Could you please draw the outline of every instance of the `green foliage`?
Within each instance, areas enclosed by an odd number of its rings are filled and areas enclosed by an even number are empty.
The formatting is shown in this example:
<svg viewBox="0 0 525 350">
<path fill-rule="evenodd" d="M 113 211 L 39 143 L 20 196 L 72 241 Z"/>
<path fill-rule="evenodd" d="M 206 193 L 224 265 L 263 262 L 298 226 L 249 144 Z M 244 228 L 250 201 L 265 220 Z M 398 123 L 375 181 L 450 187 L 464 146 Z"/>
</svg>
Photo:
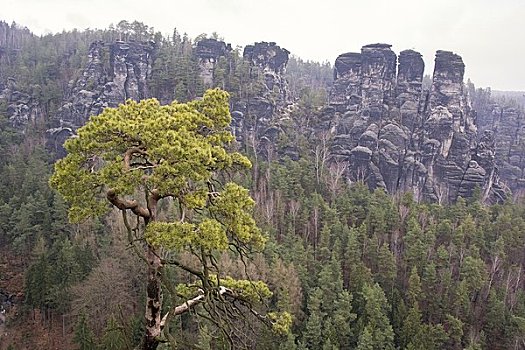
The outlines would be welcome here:
<svg viewBox="0 0 525 350">
<path fill-rule="evenodd" d="M 227 93 L 217 90 L 206 92 L 203 99 L 185 104 L 174 103 L 163 107 L 156 100 L 130 101 L 116 109 L 106 108 L 101 115 L 91 118 L 90 122 L 78 130 L 78 136 L 67 141 L 64 145 L 69 155 L 57 162 L 50 184 L 58 190 L 70 204 L 70 218 L 75 221 L 102 214 L 108 209 L 106 196 L 131 196 L 140 191 L 152 192 L 157 199 L 168 197 L 176 199 L 182 209 L 180 222 L 153 222 L 146 228 L 145 237 L 151 245 L 177 250 L 193 248 L 224 251 L 231 240 L 242 246 L 249 246 L 259 250 L 264 246 L 265 238 L 257 227 L 251 213 L 254 203 L 247 190 L 233 183 L 226 184 L 223 189 L 214 189 L 212 182 L 217 173 L 223 170 L 248 167 L 250 163 L 247 158 L 236 152 L 229 152 L 224 148 L 234 139 L 227 128 L 230 121 Z"/>
<path fill-rule="evenodd" d="M 320 289 L 316 288 L 310 295 L 310 300 L 308 304 L 309 314 L 308 322 L 306 323 L 306 327 L 304 337 L 304 342 L 308 349 L 317 349 L 321 348 L 323 340 L 323 320 L 326 314 L 321 310 L 322 293 Z"/>
<path fill-rule="evenodd" d="M 230 316 L 238 310 L 227 312 L 225 293 L 248 309 L 254 304 L 270 298 L 272 294 L 266 284 L 260 281 L 245 280 L 222 276 L 216 256 L 231 248 L 242 260 L 251 250 L 263 250 L 266 239 L 253 218 L 254 202 L 247 189 L 225 179 L 234 171 L 252 166 L 245 156 L 230 150 L 233 137 L 229 130 L 230 120 L 228 94 L 220 90 L 209 90 L 201 99 L 182 104 L 175 102 L 169 105 L 161 105 L 157 100 L 129 101 L 117 108 L 106 108 L 102 114 L 92 117 L 88 123 L 77 131 L 77 136 L 66 141 L 67 156 L 57 162 L 49 183 L 70 203 L 70 219 L 77 222 L 107 213 L 108 202 L 121 211 L 128 234 L 128 242 L 139 255 L 141 248 L 132 241 L 134 235 L 145 242 L 147 256 L 160 256 L 164 251 L 174 255 L 188 253 L 198 261 L 198 267 L 174 257 L 160 262 L 155 273 L 148 276 L 148 298 L 156 298 L 154 303 L 162 306 L 161 284 L 170 296 L 171 312 L 177 312 L 176 303 L 186 303 L 179 297 L 196 298 L 198 304 L 203 304 L 200 315 L 214 319 L 230 318 L 214 325 L 223 332 L 236 320 Z M 164 264 L 172 264 L 197 279 L 199 283 L 179 286 L 177 292 Z M 286 333 L 292 322 L 291 315 L 285 312 L 267 314 L 266 318 L 277 332 Z M 147 325 L 144 341 L 157 343 L 149 334 L 162 332 L 161 322 L 149 319 L 152 304 L 148 303 L 146 314 Z M 137 226 L 132 228 L 127 217 L 129 211 L 136 216 Z"/>
<path fill-rule="evenodd" d="M 85 316 L 81 316 L 78 321 L 74 333 L 74 338 L 75 343 L 79 346 L 79 350 L 95 350 L 97 349 L 95 340 L 94 336 L 91 331 L 88 327 Z"/>
<path fill-rule="evenodd" d="M 107 203 L 100 195 L 101 190 L 111 189 L 116 195 L 132 195 L 139 186 L 157 189 L 160 197 L 172 195 L 191 208 L 203 204 L 202 197 L 197 197 L 203 190 L 207 190 L 207 182 L 211 177 L 213 172 L 236 166 L 249 166 L 249 161 L 239 153 L 227 153 L 223 146 L 232 141 L 233 137 L 226 129 L 230 121 L 227 94 L 219 91 L 209 91 L 202 100 L 181 104 L 175 103 L 162 107 L 156 100 L 130 101 L 116 109 L 107 108 L 101 115 L 91 118 L 90 122 L 78 130 L 78 137 L 69 139 L 64 146 L 68 152 L 68 156 L 55 164 L 55 172 L 49 181 L 71 204 L 70 213 L 72 220 L 79 221 L 91 215 L 100 215 L 106 211 Z M 189 182 L 193 183 L 196 188 L 189 188 Z M 124 157 L 133 158 L 126 163 Z"/>
<path fill-rule="evenodd" d="M 126 349 L 127 345 L 125 337 L 122 331 L 122 327 L 120 327 L 114 318 L 110 318 L 107 323 L 106 330 L 105 328 L 104 333 L 100 341 L 100 349 L 109 350 L 117 350 Z"/>
<path fill-rule="evenodd" d="M 363 332 L 359 338 L 358 345 L 358 349 L 394 349 L 394 333 L 388 317 L 389 308 L 389 304 L 385 296 L 383 291 L 379 285 L 376 284 L 372 286 L 366 285 L 363 290 L 365 302 L 366 302 L 364 312 L 362 323 L 365 326 Z"/>
<path fill-rule="evenodd" d="M 323 122 L 320 107 L 327 103 L 327 88 L 333 77 L 332 67 L 290 57 L 286 71 L 290 98 L 297 102 L 277 126 L 282 130 L 275 148 L 277 156 L 292 145 L 299 160 L 273 156 L 268 162 L 257 157 L 251 178 L 233 172 L 249 167 L 249 159 L 231 149 L 247 150 L 248 144 L 236 145 L 229 130 L 229 104 L 224 92 L 208 92 L 202 100 L 163 105 L 174 99 L 185 102 L 200 96 L 203 86 L 193 48 L 194 41 L 176 31 L 167 39 L 143 23 L 123 21 L 108 30 L 76 31 L 38 37 L 21 28 L 11 28 L 0 68 L 0 77 L 15 76 L 18 91 L 29 92 L 45 116 L 23 135 L 11 127 L 5 100 L 0 100 L 0 246 L 25 258 L 25 304 L 55 318 L 55 313 L 71 313 L 71 290 L 87 276 L 98 260 L 115 253 L 115 236 L 123 230 L 113 215 L 95 224 L 86 217 L 108 213 L 107 195 L 150 210 L 147 196 L 158 198 L 156 216 L 133 223 L 131 241 L 138 249 L 150 244 L 166 260 L 207 274 L 204 287 L 201 279 L 185 270 L 165 269 L 160 274 L 177 285 L 175 298 L 165 297 L 162 312 L 200 294 L 199 289 L 207 288 L 205 297 L 218 300 L 219 287 L 229 288 L 260 311 L 280 310 L 266 315 L 276 332 L 262 332 L 251 319 L 233 324 L 239 329 L 255 328 L 250 345 L 274 349 L 482 349 L 509 349 L 523 343 L 525 311 L 524 281 L 525 210 L 522 203 L 482 206 L 475 196 L 448 206 L 416 203 L 411 193 L 393 199 L 380 190 L 371 192 L 364 183 L 337 182 L 329 163 L 321 156 L 331 148 L 331 136 L 312 133 Z M 58 163 L 51 183 L 71 205 L 70 217 L 81 224 L 73 226 L 66 221 L 67 203 L 47 186 L 50 159 L 38 145 L 43 144 L 42 131 L 51 125 L 69 84 L 79 77 L 79 68 L 85 66 L 87 49 L 95 39 L 110 42 L 117 40 L 156 40 L 155 59 L 147 84 L 149 92 L 160 100 L 129 101 L 94 118 L 65 145 L 70 155 Z M 261 95 L 276 101 L 275 91 L 267 91 L 263 75 L 243 60 L 240 48 L 217 61 L 212 84 L 230 91 L 233 105 L 246 103 Z M 239 258 L 252 250 L 263 251 L 256 266 L 244 267 L 245 273 L 263 279 L 281 272 L 273 262 L 278 258 L 297 273 L 302 291 L 288 294 L 289 274 L 282 273 L 281 281 L 265 284 L 243 276 L 235 279 L 220 271 L 220 256 Z M 218 324 L 210 322 L 203 327 L 188 314 L 171 321 L 172 333 L 182 337 L 181 344 L 197 344 L 202 348 L 227 347 L 227 337 L 220 331 L 227 319 L 227 312 Z M 122 348 L 123 334 L 111 319 L 101 336 L 102 348 Z M 88 350 L 96 346 L 85 319 L 80 319 L 75 331 L 77 345 Z M 245 121 L 248 129 L 256 125 L 248 102 Z M 144 330 L 144 323 L 134 322 L 135 336 Z M 232 180 L 251 184 L 250 193 Z M 275 334 L 290 330 L 286 337 L 276 342 Z M 119 300 L 134 306 L 145 300 Z M 248 344 L 247 335 L 234 345 Z M 143 286 L 135 281 L 134 290 L 143 290 Z M 196 311 L 209 318 L 203 307 Z M 284 312 L 293 305 L 294 315 Z"/>
<path fill-rule="evenodd" d="M 228 240 L 225 231 L 217 220 L 213 219 L 206 219 L 197 225 L 185 222 L 175 222 L 171 223 L 161 222 L 154 222 L 148 225 L 145 237 L 149 244 L 155 246 L 164 247 L 171 250 L 182 251 L 191 247 L 199 249 L 225 251 L 228 247 Z"/>
<path fill-rule="evenodd" d="M 70 289 L 74 284 L 85 278 L 94 265 L 95 261 L 91 248 L 87 245 L 83 245 L 78 243 L 72 243 L 66 238 L 61 240 L 56 240 L 49 250 L 44 247 L 37 259 L 27 270 L 25 287 L 26 289 L 26 304 L 34 308 L 46 309 L 45 308 L 55 309 L 61 312 L 65 312 L 69 309 L 69 305 L 71 300 Z"/>
<path fill-rule="evenodd" d="M 271 312 L 266 315 L 272 321 L 272 329 L 278 334 L 284 335 L 288 334 L 292 325 L 292 315 L 287 312 L 275 313 L 277 312 Z"/>
</svg>

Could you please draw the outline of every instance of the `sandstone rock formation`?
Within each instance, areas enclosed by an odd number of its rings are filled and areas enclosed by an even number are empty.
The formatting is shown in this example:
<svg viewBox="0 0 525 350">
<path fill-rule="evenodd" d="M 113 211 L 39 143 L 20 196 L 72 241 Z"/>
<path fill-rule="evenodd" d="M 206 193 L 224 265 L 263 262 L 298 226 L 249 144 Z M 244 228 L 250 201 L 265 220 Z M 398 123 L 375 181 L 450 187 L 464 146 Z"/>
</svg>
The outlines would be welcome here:
<svg viewBox="0 0 525 350">
<path fill-rule="evenodd" d="M 247 45 L 244 50 L 243 57 L 251 63 L 252 67 L 259 69 L 258 74 L 263 73 L 264 83 L 269 92 L 274 92 L 278 103 L 287 103 L 287 83 L 284 75 L 289 56 L 289 51 L 280 47 L 273 42 L 259 42 L 252 45 Z"/>
<path fill-rule="evenodd" d="M 53 128 L 48 130 L 50 147 L 60 150 L 63 141 L 68 137 L 79 127 L 85 124 L 90 116 L 100 114 L 105 107 L 114 107 L 128 99 L 138 100 L 149 97 L 146 80 L 151 73 L 152 55 L 155 49 L 155 43 L 150 41 L 143 43 L 118 41 L 112 44 L 107 44 L 101 41 L 96 41 L 90 45 L 88 56 L 88 62 L 80 77 L 76 81 L 71 83 L 72 87 L 70 96 L 66 102 L 59 110 L 52 123 Z"/>
<path fill-rule="evenodd" d="M 434 73 L 430 91 L 422 91 L 424 64 L 420 54 L 412 50 L 407 50 L 400 53 L 398 65 L 396 55 L 387 44 L 373 44 L 362 47 L 361 53 L 346 53 L 338 57 L 335 63 L 334 84 L 330 98 L 331 108 L 327 109 L 325 120 L 331 120 L 329 127 L 333 130 L 332 157 L 334 162 L 344 162 L 348 164 L 346 177 L 351 181 L 366 181 L 370 188 L 382 188 L 391 193 L 412 191 L 416 199 L 442 203 L 454 201 L 460 196 L 471 197 L 476 188 L 482 190 L 483 199 L 487 201 L 502 201 L 505 197 L 505 191 L 499 180 L 494 160 L 494 149 L 493 136 L 488 134 L 478 143 L 474 112 L 467 97 L 463 83 L 464 65 L 460 56 L 448 51 L 438 51 L 436 55 Z"/>
<path fill-rule="evenodd" d="M 525 159 L 522 141 L 525 137 L 523 114 L 516 110 L 496 106 L 479 119 L 481 130 L 475 126 L 476 114 L 472 108 L 463 83 L 464 65 L 460 56 L 448 51 L 437 51 L 432 82 L 428 90 L 423 89 L 424 62 L 420 54 L 412 50 L 402 51 L 398 57 L 387 44 L 364 45 L 360 53 L 342 53 L 335 62 L 334 77 L 329 104 L 310 131 L 325 141 L 330 138 L 331 161 L 345 166 L 348 181 L 365 181 L 371 189 L 382 188 L 391 193 L 412 192 L 418 201 L 453 202 L 460 196 L 469 198 L 479 189 L 483 200 L 487 202 L 500 202 L 507 196 L 506 181 L 512 189 L 523 188 Z M 216 74 L 219 66 L 229 67 L 222 74 L 239 81 L 231 101 L 232 129 L 239 142 L 262 158 L 273 159 L 278 156 L 300 157 L 294 144 L 276 148 L 279 136 L 291 132 L 289 112 L 294 109 L 285 76 L 289 52 L 274 43 L 261 42 L 245 47 L 242 62 L 233 60 L 230 45 L 216 39 L 205 39 L 196 43 L 193 53 L 200 78 L 206 88 L 217 85 Z M 98 41 L 91 44 L 87 64 L 78 79 L 72 82 L 69 96 L 51 123 L 48 146 L 61 155 L 63 142 L 92 115 L 98 114 L 106 107 L 113 107 L 129 98 L 140 99 L 149 97 L 147 82 L 151 74 L 155 49 L 154 42 L 117 42 L 111 45 Z M 15 82 L 11 81 L 2 90 L 0 97 L 8 102 L 9 114 L 14 124 L 24 125 L 38 117 L 39 107 L 33 93 L 17 92 Z"/>
<path fill-rule="evenodd" d="M 234 133 L 239 141 L 247 143 L 259 153 L 268 158 L 280 132 L 279 123 L 285 109 L 289 105 L 287 83 L 285 77 L 285 73 L 289 52 L 272 42 L 260 42 L 244 47 L 243 58 L 248 64 L 250 82 L 243 88 L 247 90 L 243 97 L 233 101 L 232 115 Z"/>
<path fill-rule="evenodd" d="M 24 131 L 28 125 L 43 122 L 43 112 L 37 97 L 41 89 L 38 85 L 34 85 L 29 92 L 20 91 L 17 86 L 15 78 L 7 78 L 7 84 L 0 92 L 0 101 L 6 104 L 6 114 L 10 121 L 12 126 L 19 130 Z"/>
<path fill-rule="evenodd" d="M 205 87 L 208 88 L 212 87 L 214 80 L 214 75 L 216 64 L 221 57 L 229 57 L 230 53 L 232 49 L 230 44 L 226 44 L 225 42 L 214 39 L 204 39 L 197 42 L 195 50 L 195 55 L 198 59 L 200 72 L 200 76 L 203 81 Z"/>
<path fill-rule="evenodd" d="M 481 136 L 479 144 L 484 146 L 479 148 L 478 153 L 485 158 L 490 160 L 491 166 L 496 167 L 502 180 L 511 190 L 514 196 L 521 196 L 525 195 L 525 113 L 523 109 L 518 106 L 505 103 L 500 103 L 490 100 L 486 103 L 474 100 L 476 102 L 477 118 L 477 123 Z M 485 146 L 488 142 L 489 146 Z"/>
</svg>

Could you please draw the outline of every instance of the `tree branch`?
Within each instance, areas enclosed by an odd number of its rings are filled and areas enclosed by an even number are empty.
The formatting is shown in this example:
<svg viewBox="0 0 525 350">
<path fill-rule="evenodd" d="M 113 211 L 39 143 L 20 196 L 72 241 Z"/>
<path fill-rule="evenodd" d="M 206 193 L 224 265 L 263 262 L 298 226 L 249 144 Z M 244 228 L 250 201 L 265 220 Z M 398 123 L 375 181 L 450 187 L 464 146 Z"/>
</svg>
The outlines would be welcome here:
<svg viewBox="0 0 525 350">
<path fill-rule="evenodd" d="M 127 218 L 126 210 L 121 210 L 122 215 L 124 223 L 128 233 L 128 240 L 129 244 L 134 251 L 138 257 L 147 263 L 147 260 L 143 252 L 140 251 L 140 250 L 135 244 L 133 237 L 133 230 L 130 225 Z"/>
<path fill-rule="evenodd" d="M 164 327 L 169 317 L 180 315 L 187 312 L 197 305 L 204 301 L 206 297 L 203 289 L 199 289 L 199 295 L 193 298 L 186 301 L 182 304 L 174 307 L 169 311 L 165 314 L 161 321 L 161 328 Z M 233 296 L 236 294 L 232 290 L 223 286 L 219 287 L 218 295 L 222 295 L 225 294 Z"/>
<path fill-rule="evenodd" d="M 139 205 L 136 200 L 129 200 L 123 199 L 118 197 L 114 189 L 109 189 L 106 194 L 106 196 L 110 203 L 116 207 L 121 210 L 125 210 L 129 209 L 136 215 L 140 216 L 146 219 L 150 219 L 150 212 L 145 208 Z"/>
<path fill-rule="evenodd" d="M 162 262 L 164 264 L 168 264 L 176 266 L 191 274 L 192 274 L 198 277 L 202 280 L 203 276 L 204 277 L 202 272 L 185 265 L 176 260 L 167 260 L 163 259 Z"/>
<path fill-rule="evenodd" d="M 139 147 L 134 147 L 127 149 L 125 153 L 124 154 L 124 169 L 129 172 L 130 168 L 131 159 L 134 154 L 147 155 L 147 153 L 143 148 Z"/>
</svg>

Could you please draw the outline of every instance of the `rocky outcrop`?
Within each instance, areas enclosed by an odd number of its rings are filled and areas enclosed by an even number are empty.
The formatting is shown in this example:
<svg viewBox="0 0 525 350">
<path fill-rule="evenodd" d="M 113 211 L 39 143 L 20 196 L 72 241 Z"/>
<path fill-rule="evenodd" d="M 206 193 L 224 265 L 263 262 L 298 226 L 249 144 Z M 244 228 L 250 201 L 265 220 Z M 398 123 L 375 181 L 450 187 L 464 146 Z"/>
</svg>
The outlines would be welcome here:
<svg viewBox="0 0 525 350">
<path fill-rule="evenodd" d="M 114 107 L 128 99 L 138 100 L 149 97 L 148 89 L 146 82 L 151 72 L 155 43 L 150 41 L 145 43 L 118 41 L 109 45 L 101 41 L 93 42 L 89 49 L 87 64 L 80 76 L 75 82 L 71 82 L 71 93 L 65 104 L 59 110 L 52 123 L 53 128 L 48 130 L 50 147 L 56 150 L 60 150 L 63 141 L 68 137 L 79 127 L 85 124 L 90 116 L 100 114 L 105 107 Z"/>
<path fill-rule="evenodd" d="M 334 77 L 334 81 L 330 97 L 330 104 L 339 112 L 343 112 L 354 106 L 359 106 L 361 99 L 361 69 L 362 57 L 360 53 L 346 53 L 338 56 L 335 62 Z"/>
<path fill-rule="evenodd" d="M 334 79 L 328 105 L 303 132 L 322 137 L 324 148 L 329 137 L 331 161 L 347 164 L 345 177 L 351 181 L 365 181 L 371 189 L 382 188 L 391 193 L 412 192 L 418 201 L 453 202 L 460 196 L 469 198 L 479 189 L 483 200 L 490 202 L 502 201 L 507 195 L 506 183 L 514 192 L 525 191 L 524 112 L 516 107 L 493 104 L 482 109 L 477 119 L 463 83 L 465 66 L 460 56 L 448 51 L 437 51 L 432 82 L 429 89 L 423 89 L 424 62 L 420 54 L 413 50 L 404 50 L 397 56 L 388 44 L 371 44 L 363 47 L 360 52 L 342 54 L 335 60 Z M 261 42 L 246 46 L 243 53 L 243 63 L 233 59 L 230 45 L 215 39 L 203 39 L 196 43 L 189 65 L 192 75 L 196 67 L 205 88 L 216 86 L 228 88 L 233 92 L 231 101 L 232 129 L 238 141 L 261 157 L 267 159 L 287 155 L 296 160 L 299 153 L 294 145 L 277 146 L 280 135 L 295 132 L 293 116 L 297 106 L 291 101 L 285 76 L 289 52 L 272 42 Z M 137 100 L 149 97 L 148 85 L 156 50 L 154 42 L 118 41 L 110 44 L 97 40 L 89 48 L 87 63 L 76 80 L 70 82 L 70 89 L 62 106 L 51 120 L 46 119 L 39 104 L 41 91 L 37 84 L 20 92 L 14 79 L 0 79 L 0 106 L 15 126 L 23 130 L 31 123 L 48 122 L 48 147 L 63 155 L 62 143 L 93 115 L 100 114 L 105 107 L 115 107 L 129 98 Z M 7 39 L 0 37 L 0 46 L 11 45 Z M 0 26 L 0 34 L 9 32 L 5 26 Z"/>
<path fill-rule="evenodd" d="M 481 135 L 479 145 L 484 145 L 477 152 L 482 156 L 490 161 L 489 164 L 493 166 L 498 173 L 503 182 L 507 185 L 516 197 L 525 195 L 525 113 L 523 109 L 508 102 L 496 102 L 492 99 L 482 101 L 478 98 L 474 98 L 477 114 L 477 122 Z M 486 135 L 490 135 L 488 142 Z M 484 147 L 487 142 L 489 146 Z"/>
<path fill-rule="evenodd" d="M 28 125 L 33 125 L 44 122 L 44 113 L 40 105 L 38 98 L 41 92 L 40 86 L 36 85 L 31 86 L 31 90 L 28 92 L 20 91 L 17 86 L 15 78 L 8 78 L 4 88 L 0 92 L 0 102 L 5 103 L 5 112 L 10 121 L 11 125 L 15 128 L 23 132 L 25 131 Z"/>
<path fill-rule="evenodd" d="M 399 110 L 400 123 L 413 132 L 415 128 L 421 125 L 421 115 L 420 111 L 424 108 L 423 101 L 421 97 L 422 91 L 422 83 L 425 65 L 420 53 L 412 50 L 405 50 L 400 53 L 397 78 L 396 91 L 396 105 Z"/>
<path fill-rule="evenodd" d="M 280 47 L 273 42 L 260 42 L 253 45 L 247 45 L 244 50 L 243 54 L 243 58 L 251 63 L 251 77 L 257 77 L 263 84 L 267 91 L 263 92 L 264 97 L 271 100 L 270 102 L 278 108 L 280 108 L 289 103 L 288 99 L 287 82 L 285 78 L 285 71 L 289 56 L 289 51 Z"/>
<path fill-rule="evenodd" d="M 282 131 L 280 123 L 286 114 L 286 109 L 289 105 L 287 82 L 285 78 L 285 73 L 289 52 L 272 42 L 261 42 L 244 47 L 243 58 L 249 65 L 249 83 L 244 88 L 246 92 L 245 97 L 233 101 L 232 115 L 233 119 L 233 131 L 239 141 L 250 144 L 260 155 L 269 158 L 278 136 Z M 291 154 L 296 153 L 291 150 Z"/>
<path fill-rule="evenodd" d="M 225 42 L 214 39 L 204 39 L 197 42 L 195 50 L 195 55 L 198 60 L 200 76 L 205 87 L 208 88 L 213 87 L 216 64 L 221 57 L 229 57 L 232 49 L 230 44 L 226 44 Z"/>
<path fill-rule="evenodd" d="M 478 143 L 477 130 L 475 124 L 475 113 L 472 109 L 463 84 L 464 65 L 460 56 L 448 51 L 437 51 L 431 91 L 423 91 L 422 86 L 424 63 L 419 53 L 410 49 L 400 52 L 398 65 L 396 55 L 387 44 L 373 44 L 362 47 L 361 53 L 346 53 L 338 57 L 335 63 L 334 75 L 335 81 L 330 97 L 331 108 L 327 109 L 333 132 L 333 139 L 331 151 L 333 160 L 348 163 L 346 175 L 350 181 L 366 181 L 370 188 L 383 188 L 391 193 L 412 191 L 417 200 L 445 203 L 455 201 L 459 196 L 466 197 L 472 196 L 476 188 L 480 189 L 484 200 L 496 202 L 505 199 L 505 190 L 499 179 L 494 157 L 495 152 L 493 138 L 489 133 Z"/>
</svg>

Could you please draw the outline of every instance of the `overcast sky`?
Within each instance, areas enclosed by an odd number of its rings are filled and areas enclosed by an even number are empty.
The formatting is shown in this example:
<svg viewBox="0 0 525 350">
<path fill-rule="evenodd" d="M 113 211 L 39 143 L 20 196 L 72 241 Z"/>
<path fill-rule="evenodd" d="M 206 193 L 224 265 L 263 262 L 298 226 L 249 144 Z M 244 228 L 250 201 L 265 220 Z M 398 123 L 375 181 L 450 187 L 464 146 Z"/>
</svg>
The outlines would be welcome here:
<svg viewBox="0 0 525 350">
<path fill-rule="evenodd" d="M 193 38 L 200 34 L 216 32 L 233 46 L 242 46 L 258 41 L 274 41 L 295 55 L 305 59 L 333 62 L 340 53 L 360 50 L 362 45 L 379 42 L 392 44 L 396 54 L 405 49 L 415 49 L 424 55 L 427 73 L 432 73 L 435 50 L 441 49 L 453 51 L 462 56 L 466 66 L 466 78 L 470 78 L 479 88 L 489 86 L 497 90 L 525 90 L 525 0 L 290 0 L 61 0 L 0 0 L 0 19 L 9 22 L 13 21 L 26 26 L 37 34 L 54 33 L 64 29 L 107 28 L 111 23 L 116 24 L 123 19 L 130 21 L 138 20 L 165 34 L 171 34 L 174 27 Z"/>
</svg>

